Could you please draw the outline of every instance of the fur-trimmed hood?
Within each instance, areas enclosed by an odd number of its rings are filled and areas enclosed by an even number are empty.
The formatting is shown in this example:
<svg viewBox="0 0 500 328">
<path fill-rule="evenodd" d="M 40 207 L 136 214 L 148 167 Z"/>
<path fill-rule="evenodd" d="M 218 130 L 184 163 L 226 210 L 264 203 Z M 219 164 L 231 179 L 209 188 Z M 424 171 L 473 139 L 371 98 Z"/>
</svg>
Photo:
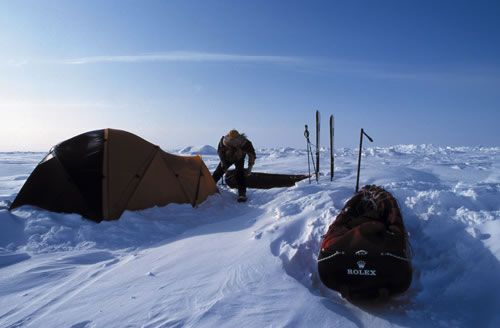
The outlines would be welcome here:
<svg viewBox="0 0 500 328">
<path fill-rule="evenodd" d="M 224 136 L 222 141 L 224 146 L 229 147 L 238 148 L 242 148 L 247 142 L 248 141 L 244 134 L 240 134 L 240 135 L 231 138 L 229 135 Z"/>
<path fill-rule="evenodd" d="M 255 162 L 256 157 L 255 150 L 250 140 L 248 140 L 245 134 L 233 133 L 230 131 L 227 135 L 222 137 L 219 143 L 218 148 L 218 153 L 221 161 L 229 166 L 230 164 L 235 163 L 240 160 L 245 158 L 246 155 L 248 155 L 248 162 L 249 166 L 253 166 Z"/>
</svg>

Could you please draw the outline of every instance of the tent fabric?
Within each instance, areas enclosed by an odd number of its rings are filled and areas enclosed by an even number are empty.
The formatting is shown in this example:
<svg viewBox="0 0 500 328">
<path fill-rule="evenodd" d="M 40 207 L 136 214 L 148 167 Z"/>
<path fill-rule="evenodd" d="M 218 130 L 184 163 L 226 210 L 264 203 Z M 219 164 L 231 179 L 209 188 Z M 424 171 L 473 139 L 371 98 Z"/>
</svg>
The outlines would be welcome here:
<svg viewBox="0 0 500 328">
<path fill-rule="evenodd" d="M 198 156 L 179 156 L 167 153 L 151 143 L 129 132 L 112 129 L 105 129 L 85 133 L 64 141 L 53 147 L 49 153 L 34 170 L 11 205 L 11 209 L 24 205 L 31 205 L 57 212 L 78 213 L 87 218 L 97 221 L 118 219 L 125 210 L 139 210 L 154 206 L 162 206 L 172 203 L 187 203 L 195 207 L 217 191 L 215 183 L 202 159 Z"/>
</svg>

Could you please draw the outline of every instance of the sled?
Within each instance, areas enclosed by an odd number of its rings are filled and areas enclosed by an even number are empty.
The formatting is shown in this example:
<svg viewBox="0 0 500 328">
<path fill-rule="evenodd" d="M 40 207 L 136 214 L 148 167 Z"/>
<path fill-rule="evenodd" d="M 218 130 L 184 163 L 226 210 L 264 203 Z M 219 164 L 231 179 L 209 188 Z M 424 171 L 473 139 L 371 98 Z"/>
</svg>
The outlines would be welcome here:
<svg viewBox="0 0 500 328">
<path fill-rule="evenodd" d="M 318 258 L 318 271 L 320 279 L 328 288 L 338 291 L 343 297 L 351 299 L 360 298 L 374 298 L 385 299 L 389 296 L 404 292 L 409 288 L 412 278 L 412 269 L 408 236 L 399 207 L 395 198 L 388 192 L 381 187 L 368 185 L 364 187 L 349 200 L 329 228 L 327 233 L 323 237 Z"/>
<path fill-rule="evenodd" d="M 267 189 L 283 187 L 289 187 L 294 186 L 296 182 L 306 179 L 309 176 L 305 175 L 296 175 L 278 174 L 268 173 L 252 172 L 246 176 L 247 188 L 263 189 Z M 231 188 L 237 188 L 237 183 L 236 179 L 235 170 L 228 170 L 225 175 L 225 181 L 227 185 Z"/>
</svg>

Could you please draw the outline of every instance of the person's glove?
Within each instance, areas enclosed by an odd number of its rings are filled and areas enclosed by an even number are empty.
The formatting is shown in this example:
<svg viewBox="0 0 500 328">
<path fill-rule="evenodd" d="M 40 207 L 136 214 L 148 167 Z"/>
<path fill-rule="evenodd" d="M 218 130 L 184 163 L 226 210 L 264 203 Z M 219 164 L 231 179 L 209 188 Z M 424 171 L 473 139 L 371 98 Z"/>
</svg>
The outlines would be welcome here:
<svg viewBox="0 0 500 328">
<path fill-rule="evenodd" d="M 246 171 L 246 174 L 247 176 L 250 175 L 252 171 L 253 165 L 249 165 Z"/>
</svg>

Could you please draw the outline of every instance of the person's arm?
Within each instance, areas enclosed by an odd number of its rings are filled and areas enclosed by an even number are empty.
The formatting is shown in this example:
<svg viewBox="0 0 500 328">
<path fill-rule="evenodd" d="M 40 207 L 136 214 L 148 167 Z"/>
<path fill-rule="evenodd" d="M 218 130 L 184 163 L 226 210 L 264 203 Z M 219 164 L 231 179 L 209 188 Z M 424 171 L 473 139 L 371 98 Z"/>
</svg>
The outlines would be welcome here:
<svg viewBox="0 0 500 328">
<path fill-rule="evenodd" d="M 224 157 L 223 156 L 225 146 L 223 144 L 223 136 L 218 143 L 217 152 L 220 158 Z"/>
<path fill-rule="evenodd" d="M 223 143 L 223 138 L 225 137 L 222 137 L 219 142 L 218 146 L 217 151 L 220 161 L 221 168 L 225 174 L 228 168 L 228 164 L 226 160 L 226 156 L 225 154 L 226 148 Z"/>
<path fill-rule="evenodd" d="M 248 156 L 248 167 L 247 172 L 250 173 L 255 163 L 256 158 L 256 154 L 255 150 L 251 141 L 247 140 L 247 141 L 242 149 Z"/>
</svg>

